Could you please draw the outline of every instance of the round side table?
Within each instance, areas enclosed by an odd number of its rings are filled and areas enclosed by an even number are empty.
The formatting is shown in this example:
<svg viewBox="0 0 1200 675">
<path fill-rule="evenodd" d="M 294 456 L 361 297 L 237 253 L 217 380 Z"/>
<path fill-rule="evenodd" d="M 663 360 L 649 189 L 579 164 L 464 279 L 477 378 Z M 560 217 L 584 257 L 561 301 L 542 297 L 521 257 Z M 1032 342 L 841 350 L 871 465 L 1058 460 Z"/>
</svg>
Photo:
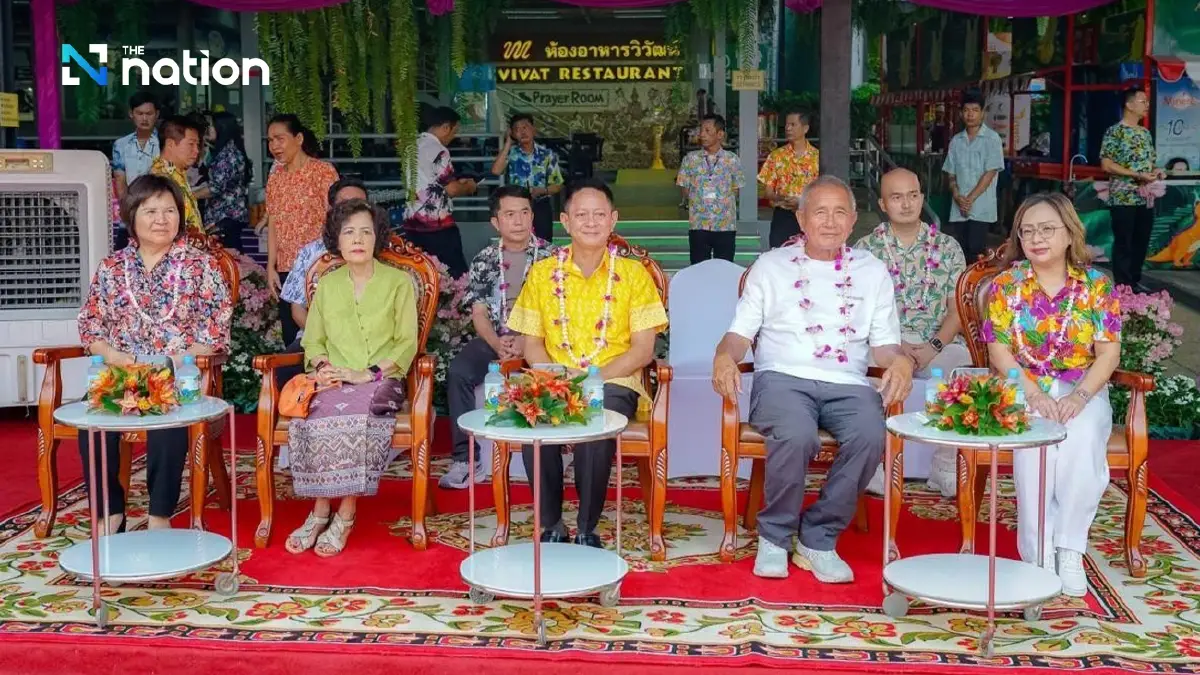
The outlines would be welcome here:
<svg viewBox="0 0 1200 675">
<path fill-rule="evenodd" d="M 543 598 L 573 597 L 599 592 L 601 603 L 607 607 L 616 605 L 620 596 L 620 583 L 628 571 L 628 565 L 621 556 L 621 515 L 622 487 L 620 477 L 622 454 L 620 435 L 629 423 L 626 416 L 606 409 L 603 418 L 583 426 L 537 427 L 528 429 L 485 425 L 492 412 L 477 409 L 461 416 L 456 422 L 469 436 L 469 465 L 470 555 L 460 566 L 460 574 L 471 590 L 472 602 L 489 603 L 496 595 L 533 599 L 538 643 L 545 646 L 546 638 L 542 609 Z M 572 544 L 540 542 L 540 449 L 542 445 L 577 444 L 616 438 L 617 499 L 616 552 Z M 534 522 L 532 543 L 511 544 L 475 552 L 475 438 L 507 443 L 533 446 L 533 498 Z"/>
<path fill-rule="evenodd" d="M 889 431 L 899 437 L 929 444 L 955 448 L 991 450 L 990 483 L 989 554 L 985 556 L 964 553 L 920 555 L 888 563 L 883 570 L 885 594 L 889 585 L 893 592 L 885 596 L 883 611 L 894 618 L 906 615 L 909 605 L 908 597 L 938 606 L 987 612 L 987 627 L 979 642 L 980 653 L 992 657 L 996 611 L 1024 610 L 1026 620 L 1036 621 L 1040 617 L 1042 604 L 1062 593 L 1062 583 L 1055 571 L 1041 566 L 1044 553 L 1046 448 L 1065 440 L 1067 433 L 1064 425 L 1038 417 L 1030 417 L 1030 429 L 1020 434 L 986 437 L 939 430 L 928 425 L 929 416 L 919 412 L 890 417 L 886 424 Z M 1017 560 L 996 558 L 998 452 L 1002 450 L 1020 451 L 1040 447 L 1038 542 L 1039 546 L 1039 565 Z M 885 484 L 891 485 L 891 467 L 885 465 Z M 891 544 L 885 527 L 885 551 Z"/>
<path fill-rule="evenodd" d="M 63 570 L 93 582 L 93 603 L 97 624 L 103 628 L 108 624 L 108 610 L 100 596 L 101 580 L 135 583 L 155 581 L 180 576 L 207 568 L 227 557 L 231 557 L 232 571 L 219 574 L 215 581 L 216 591 L 223 595 L 232 595 L 238 591 L 237 520 L 236 488 L 237 482 L 234 407 L 223 399 L 205 397 L 195 403 L 179 407 L 165 415 L 131 416 L 89 411 L 85 402 L 69 403 L 53 412 L 56 422 L 86 431 L 93 451 L 89 453 L 89 505 L 92 535 L 89 542 L 81 542 L 61 552 L 59 562 Z M 108 527 L 108 494 L 107 479 L 100 480 L 101 502 L 97 501 L 97 485 L 95 437 L 100 436 L 100 473 L 107 477 L 106 432 L 127 432 L 164 430 L 214 421 L 227 415 L 229 420 L 231 463 L 231 538 L 197 529 L 172 529 L 129 532 L 99 536 L 101 521 Z"/>
</svg>

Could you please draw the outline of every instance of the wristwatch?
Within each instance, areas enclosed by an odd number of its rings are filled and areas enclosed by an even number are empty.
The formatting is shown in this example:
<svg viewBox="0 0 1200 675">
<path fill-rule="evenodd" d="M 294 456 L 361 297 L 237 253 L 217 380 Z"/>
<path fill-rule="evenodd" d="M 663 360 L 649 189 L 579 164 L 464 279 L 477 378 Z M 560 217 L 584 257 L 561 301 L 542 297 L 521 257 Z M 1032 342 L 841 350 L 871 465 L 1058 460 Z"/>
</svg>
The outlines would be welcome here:
<svg viewBox="0 0 1200 675">
<path fill-rule="evenodd" d="M 372 365 L 367 369 L 372 373 L 373 381 L 379 381 L 382 379 L 383 375 L 382 369 L 376 365 Z"/>
<path fill-rule="evenodd" d="M 936 352 L 941 353 L 944 348 L 944 344 L 938 337 L 934 336 L 935 337 L 930 338 L 928 342 L 935 350 Z"/>
</svg>

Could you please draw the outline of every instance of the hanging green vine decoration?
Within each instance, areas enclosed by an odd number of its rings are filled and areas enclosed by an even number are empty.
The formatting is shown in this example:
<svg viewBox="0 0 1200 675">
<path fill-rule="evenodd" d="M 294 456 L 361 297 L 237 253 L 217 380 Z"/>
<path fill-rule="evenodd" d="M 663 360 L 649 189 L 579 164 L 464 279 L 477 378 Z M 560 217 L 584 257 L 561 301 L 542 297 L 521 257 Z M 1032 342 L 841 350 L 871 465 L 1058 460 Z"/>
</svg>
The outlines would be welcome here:
<svg viewBox="0 0 1200 675">
<path fill-rule="evenodd" d="M 328 121 L 326 117 L 326 106 L 327 96 L 321 72 L 322 64 L 319 58 L 321 50 L 317 43 L 321 41 L 320 36 L 309 32 L 305 37 L 304 44 L 300 46 L 304 53 L 305 73 L 303 99 L 307 114 L 306 124 L 319 141 L 324 141 L 328 128 Z M 312 11 L 304 13 L 309 30 L 315 32 L 317 24 L 313 16 L 319 12 Z"/>
<path fill-rule="evenodd" d="M 370 56 L 368 64 L 368 73 L 372 98 L 371 111 L 372 128 L 375 133 L 386 133 L 387 116 L 386 111 L 388 80 L 389 50 L 386 20 L 386 0 L 372 0 L 368 13 L 368 37 L 370 48 Z"/>
<path fill-rule="evenodd" d="M 391 0 L 389 11 L 390 27 L 389 31 L 391 84 L 392 104 L 392 120 L 397 137 L 396 148 L 401 161 L 404 184 L 410 199 L 416 199 L 417 157 L 416 140 L 418 132 L 417 109 L 417 57 L 419 45 L 419 31 L 413 9 L 412 0 Z"/>
<path fill-rule="evenodd" d="M 739 66 L 741 70 L 753 70 L 758 68 L 759 46 L 759 25 L 758 0 L 735 0 L 729 4 L 737 6 L 731 10 L 731 15 L 735 10 L 738 14 L 736 23 L 731 21 L 731 26 L 736 26 L 738 30 Z"/>
<path fill-rule="evenodd" d="M 681 61 L 691 67 L 694 62 L 694 54 L 692 36 L 697 24 L 694 16 L 692 6 L 688 3 L 681 2 L 667 7 L 664 29 L 664 36 L 667 44 L 675 44 L 679 48 Z M 671 87 L 670 102 L 673 107 L 682 108 L 689 106 L 691 86 L 689 82 L 674 82 Z"/>
<path fill-rule="evenodd" d="M 350 80 L 351 65 L 347 35 L 346 17 L 343 5 L 335 5 L 325 9 L 329 28 L 328 41 L 333 79 L 333 88 L 332 103 L 334 108 L 340 112 L 343 120 L 349 125 L 352 107 L 352 100 Z"/>
<path fill-rule="evenodd" d="M 454 9 L 451 15 L 451 38 L 450 61 L 451 67 L 456 77 L 460 77 L 464 71 L 467 63 L 465 26 L 469 0 L 456 0 Z"/>
</svg>

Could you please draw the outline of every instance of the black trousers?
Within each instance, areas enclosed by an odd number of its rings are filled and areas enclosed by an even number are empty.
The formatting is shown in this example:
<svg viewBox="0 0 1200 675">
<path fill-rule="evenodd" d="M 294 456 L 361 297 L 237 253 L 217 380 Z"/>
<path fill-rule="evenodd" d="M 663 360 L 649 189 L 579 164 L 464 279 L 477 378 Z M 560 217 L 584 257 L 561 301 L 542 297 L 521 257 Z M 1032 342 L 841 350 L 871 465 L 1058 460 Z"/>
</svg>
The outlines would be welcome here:
<svg viewBox="0 0 1200 675">
<path fill-rule="evenodd" d="M 482 338 L 476 337 L 466 344 L 450 363 L 446 380 L 449 416 L 451 420 L 452 450 L 452 460 L 456 462 L 467 462 L 470 436 L 454 422 L 462 415 L 475 409 L 476 405 L 475 389 L 482 384 L 487 374 L 488 365 L 500 357 Z M 476 462 L 479 458 L 479 449 L 476 443 Z"/>
<path fill-rule="evenodd" d="M 464 255 L 459 228 L 455 225 L 441 230 L 430 232 L 416 232 L 405 230 L 401 231 L 401 236 L 431 255 L 447 266 L 451 277 L 457 278 L 468 272 L 468 266 Z"/>
<path fill-rule="evenodd" d="M 291 310 L 292 304 L 279 298 L 278 302 L 279 316 L 281 324 L 283 342 L 286 344 L 291 344 L 295 341 L 300 330 L 300 328 L 293 317 Z M 280 281 L 281 287 L 285 283 L 292 272 L 280 272 Z M 299 270 L 295 273 L 301 273 Z"/>
<path fill-rule="evenodd" d="M 1140 283 L 1153 227 L 1153 209 L 1146 206 L 1109 206 L 1114 241 L 1112 248 L 1112 265 L 1115 284 L 1133 286 Z"/>
<path fill-rule="evenodd" d="M 713 258 L 733 261 L 736 247 L 736 231 L 715 231 L 692 229 L 689 233 L 690 264 L 697 264 Z"/>
<path fill-rule="evenodd" d="M 246 222 L 237 220 L 230 218 L 224 218 L 216 223 L 215 229 L 217 234 L 221 237 L 223 248 L 241 251 L 242 247 L 242 243 L 241 239 L 243 230 L 248 226 Z"/>
<path fill-rule="evenodd" d="M 553 240 L 553 227 L 554 219 L 552 199 L 548 197 L 538 199 L 533 202 L 533 222 L 534 234 L 538 237 L 548 242 Z"/>
<path fill-rule="evenodd" d="M 578 534 L 592 534 L 598 525 L 603 510 L 616 449 L 615 438 L 577 445 L 574 450 L 575 483 L 579 498 L 579 507 L 577 520 Z M 552 530 L 562 519 L 563 480 L 564 466 L 560 446 L 542 445 L 541 450 L 541 503 L 539 507 L 543 530 Z M 605 408 L 622 414 L 632 420 L 637 412 L 638 393 L 619 385 L 605 384 Z M 533 448 L 526 445 L 521 453 L 527 476 L 533 477 Z"/>
<path fill-rule="evenodd" d="M 781 246 L 790 238 L 800 233 L 800 228 L 796 215 L 796 211 L 775 207 L 773 213 L 770 225 L 769 238 L 769 248 L 773 249 Z"/>
<path fill-rule="evenodd" d="M 963 250 L 968 267 L 975 262 L 979 256 L 986 252 L 987 235 L 993 223 L 974 220 L 961 221 L 949 223 L 951 235 L 957 240 Z"/>
<path fill-rule="evenodd" d="M 147 431 L 147 480 L 150 499 L 149 516 L 169 518 L 174 514 L 179 500 L 183 470 L 187 462 L 188 448 L 187 428 Z M 125 495 L 119 480 L 120 432 L 106 432 L 104 441 L 107 454 L 107 474 L 101 476 L 100 437 L 96 434 L 96 446 L 93 450 L 96 460 L 97 476 L 108 484 L 108 514 L 124 514 L 126 506 Z M 80 430 L 78 436 L 85 486 L 91 490 L 88 451 L 89 446 L 88 431 Z M 103 499 L 103 492 L 97 495 L 98 500 Z"/>
</svg>

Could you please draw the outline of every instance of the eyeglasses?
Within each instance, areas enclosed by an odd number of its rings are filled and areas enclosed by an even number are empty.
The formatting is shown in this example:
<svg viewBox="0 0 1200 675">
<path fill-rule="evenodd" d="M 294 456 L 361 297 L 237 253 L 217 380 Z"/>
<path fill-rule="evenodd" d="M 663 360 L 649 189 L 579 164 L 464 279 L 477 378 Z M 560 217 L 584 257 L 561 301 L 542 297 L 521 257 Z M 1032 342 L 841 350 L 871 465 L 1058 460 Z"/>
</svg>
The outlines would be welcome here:
<svg viewBox="0 0 1200 675">
<path fill-rule="evenodd" d="M 1057 231 L 1063 228 L 1063 225 L 1057 225 L 1044 224 L 1033 227 L 1022 227 L 1018 229 L 1017 233 L 1020 240 L 1025 241 L 1029 241 L 1034 239 L 1035 235 L 1039 238 L 1046 240 L 1053 238 Z"/>
</svg>

